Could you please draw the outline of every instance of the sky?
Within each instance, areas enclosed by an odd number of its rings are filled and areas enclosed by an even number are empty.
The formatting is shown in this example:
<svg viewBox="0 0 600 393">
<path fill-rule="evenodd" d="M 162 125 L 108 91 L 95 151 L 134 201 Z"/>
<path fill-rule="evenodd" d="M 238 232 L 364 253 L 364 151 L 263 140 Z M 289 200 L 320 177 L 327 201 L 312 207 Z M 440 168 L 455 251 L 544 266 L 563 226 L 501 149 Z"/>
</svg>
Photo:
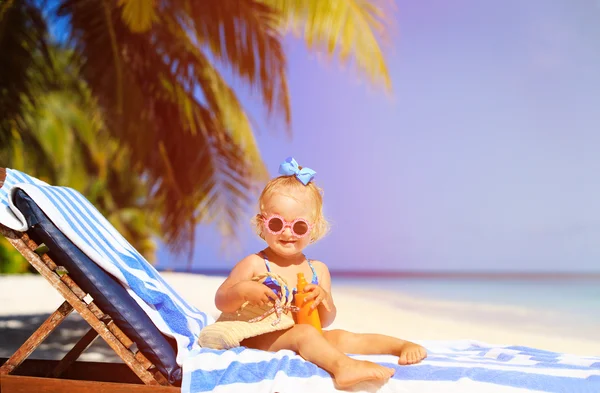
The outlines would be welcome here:
<svg viewBox="0 0 600 393">
<path fill-rule="evenodd" d="M 600 71 L 600 2 L 589 0 L 515 0 L 493 1 L 469 0 L 397 0 L 394 21 L 395 27 L 384 51 L 393 85 L 392 95 L 368 83 L 356 70 L 308 51 L 301 40 L 286 37 L 293 122 L 291 137 L 280 124 L 267 121 L 256 97 L 241 88 L 243 102 L 257 125 L 257 139 L 264 161 L 274 177 L 280 164 L 288 155 L 317 172 L 315 180 L 324 190 L 324 213 L 333 226 L 330 234 L 305 250 L 307 257 L 323 261 L 333 270 L 463 271 L 493 272 L 600 272 Z M 239 244 L 224 243 L 213 227 L 199 226 L 192 269 L 227 269 L 247 255 L 263 248 L 265 244 L 251 231 L 249 222 L 240 234 Z M 159 248 L 158 267 L 182 269 L 188 266 L 188 259 Z M 244 223 L 256 212 L 251 205 Z"/>
</svg>

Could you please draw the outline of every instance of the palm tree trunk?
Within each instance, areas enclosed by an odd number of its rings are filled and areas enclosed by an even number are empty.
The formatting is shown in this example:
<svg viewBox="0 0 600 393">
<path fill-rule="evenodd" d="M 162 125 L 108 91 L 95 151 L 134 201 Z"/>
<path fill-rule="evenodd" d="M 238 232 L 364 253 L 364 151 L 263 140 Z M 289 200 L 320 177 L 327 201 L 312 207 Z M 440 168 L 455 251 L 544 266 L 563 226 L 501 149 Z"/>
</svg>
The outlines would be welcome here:
<svg viewBox="0 0 600 393">
<path fill-rule="evenodd" d="M 117 115 L 122 115 L 123 111 L 123 73 L 121 65 L 118 45 L 116 35 L 112 21 L 112 16 L 110 6 L 107 2 L 107 0 L 103 0 L 102 4 L 104 8 L 107 27 L 110 37 L 111 44 L 114 60 L 117 87 L 116 85 L 116 98 L 117 106 L 116 104 Z"/>
</svg>

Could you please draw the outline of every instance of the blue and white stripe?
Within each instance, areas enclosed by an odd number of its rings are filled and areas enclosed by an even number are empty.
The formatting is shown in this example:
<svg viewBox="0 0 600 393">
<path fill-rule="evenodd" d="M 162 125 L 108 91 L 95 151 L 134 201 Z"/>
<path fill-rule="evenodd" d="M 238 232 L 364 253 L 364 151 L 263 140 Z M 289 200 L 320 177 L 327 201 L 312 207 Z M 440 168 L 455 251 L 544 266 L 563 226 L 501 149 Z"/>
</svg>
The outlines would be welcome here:
<svg viewBox="0 0 600 393">
<path fill-rule="evenodd" d="M 213 392 L 217 393 L 254 392 L 337 392 L 328 373 L 290 351 L 266 352 L 241 347 L 225 351 L 212 350 L 198 347 L 196 341 L 201 328 L 212 322 L 209 316 L 187 303 L 163 280 L 159 274 L 80 193 L 69 188 L 49 186 L 18 171 L 8 170 L 4 187 L 0 188 L 0 223 L 19 231 L 27 230 L 22 214 L 13 206 L 9 194 L 19 187 L 29 195 L 64 234 L 96 263 L 118 279 L 161 331 L 166 335 L 174 337 L 178 345 L 177 361 L 183 368 L 182 393 Z M 419 342 L 428 349 L 428 358 L 420 364 L 409 366 L 397 366 L 397 357 L 386 355 L 352 356 L 356 358 L 377 362 L 396 369 L 396 373 L 389 382 L 382 386 L 366 383 L 357 386 L 353 392 L 445 392 L 502 392 L 507 393 L 530 392 L 600 392 L 600 357 L 585 357 L 538 350 L 526 347 L 491 345 L 473 341 Z"/>
</svg>

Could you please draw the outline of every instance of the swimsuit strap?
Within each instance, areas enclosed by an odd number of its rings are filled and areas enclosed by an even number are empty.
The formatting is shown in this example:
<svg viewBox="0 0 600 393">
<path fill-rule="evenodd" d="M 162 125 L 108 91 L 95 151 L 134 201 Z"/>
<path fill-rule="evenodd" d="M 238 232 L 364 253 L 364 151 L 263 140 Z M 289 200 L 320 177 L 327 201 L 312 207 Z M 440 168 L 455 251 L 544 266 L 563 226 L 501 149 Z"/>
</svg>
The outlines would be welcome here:
<svg viewBox="0 0 600 393">
<path fill-rule="evenodd" d="M 267 272 L 271 272 L 270 269 L 267 256 L 266 255 L 263 251 L 260 251 L 259 253 L 260 255 L 264 260 L 266 266 Z"/>
<path fill-rule="evenodd" d="M 307 259 L 307 261 L 311 269 L 313 274 L 311 282 L 313 284 L 317 284 L 318 286 L 318 276 L 314 267 L 312 264 L 310 259 Z"/>
</svg>

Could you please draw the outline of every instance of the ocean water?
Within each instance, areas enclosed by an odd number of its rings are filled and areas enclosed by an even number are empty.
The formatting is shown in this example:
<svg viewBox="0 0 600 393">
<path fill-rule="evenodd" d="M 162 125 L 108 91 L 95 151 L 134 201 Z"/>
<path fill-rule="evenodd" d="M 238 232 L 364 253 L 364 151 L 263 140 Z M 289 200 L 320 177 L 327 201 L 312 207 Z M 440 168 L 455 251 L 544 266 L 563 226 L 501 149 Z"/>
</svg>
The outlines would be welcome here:
<svg viewBox="0 0 600 393">
<path fill-rule="evenodd" d="M 600 331 L 600 280 L 575 279 L 511 280 L 489 279 L 395 278 L 337 278 L 333 277 L 332 287 L 367 291 L 368 296 L 376 296 L 378 300 L 400 308 L 477 321 L 484 321 L 508 325 L 525 325 L 545 332 L 574 334 L 597 339 Z"/>
</svg>

